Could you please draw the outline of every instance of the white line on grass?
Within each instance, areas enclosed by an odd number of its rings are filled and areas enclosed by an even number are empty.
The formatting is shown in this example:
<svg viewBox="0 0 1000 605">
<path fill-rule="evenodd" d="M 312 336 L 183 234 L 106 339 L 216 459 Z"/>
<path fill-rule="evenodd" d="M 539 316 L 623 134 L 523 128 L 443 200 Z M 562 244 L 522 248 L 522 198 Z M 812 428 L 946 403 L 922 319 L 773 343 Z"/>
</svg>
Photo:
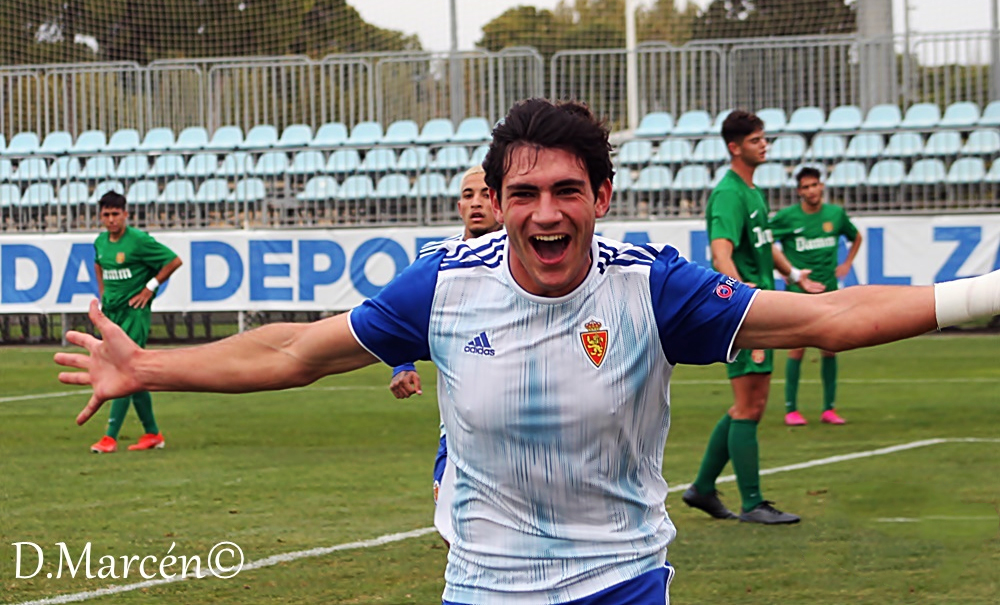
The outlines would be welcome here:
<svg viewBox="0 0 1000 605">
<path fill-rule="evenodd" d="M 912 518 L 903 517 L 887 518 L 876 518 L 875 521 L 882 523 L 915 523 L 925 521 L 997 521 L 998 517 L 994 515 L 995 516 L 928 516 Z"/>
<path fill-rule="evenodd" d="M 41 399 L 62 397 L 74 395 L 87 396 L 88 391 L 84 389 L 79 390 L 55 392 L 5 397 L 0 398 L 0 403 L 4 403 L 22 401 Z"/>
<path fill-rule="evenodd" d="M 384 535 L 371 539 L 281 554 L 250 562 L 244 565 L 241 571 L 252 570 L 305 558 L 322 556 L 339 551 L 375 547 L 426 535 L 437 531 L 432 526 L 400 533 Z M 852 460 L 889 454 L 944 443 L 1000 443 L 1000 439 L 978 438 L 937 438 L 849 454 L 828 457 L 801 463 L 761 470 L 760 475 L 767 475 L 803 469 Z M 186 580 L 190 577 L 175 577 L 170 579 L 159 579 L 119 586 L 19 603 L 18 605 L 56 605 L 87 600 L 101 596 L 112 595 Z M 670 486 L 669 492 L 686 490 L 691 484 Z M 716 482 L 731 482 L 735 480 L 735 474 L 718 478 Z M 945 518 L 923 517 L 929 520 Z M 893 521 L 904 522 L 902 518 Z"/>
</svg>

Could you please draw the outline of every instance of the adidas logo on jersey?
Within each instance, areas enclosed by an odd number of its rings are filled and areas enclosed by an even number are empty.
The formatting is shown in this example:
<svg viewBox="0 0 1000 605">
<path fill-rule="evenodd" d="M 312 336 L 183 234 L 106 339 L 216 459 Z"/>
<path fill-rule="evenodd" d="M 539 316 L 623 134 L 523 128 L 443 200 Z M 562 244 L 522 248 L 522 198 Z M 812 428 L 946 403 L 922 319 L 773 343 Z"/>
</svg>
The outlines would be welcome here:
<svg viewBox="0 0 1000 605">
<path fill-rule="evenodd" d="M 467 343 L 464 349 L 465 352 L 475 354 L 487 356 L 495 356 L 495 351 L 492 347 L 485 332 L 482 332 L 472 340 Z"/>
</svg>

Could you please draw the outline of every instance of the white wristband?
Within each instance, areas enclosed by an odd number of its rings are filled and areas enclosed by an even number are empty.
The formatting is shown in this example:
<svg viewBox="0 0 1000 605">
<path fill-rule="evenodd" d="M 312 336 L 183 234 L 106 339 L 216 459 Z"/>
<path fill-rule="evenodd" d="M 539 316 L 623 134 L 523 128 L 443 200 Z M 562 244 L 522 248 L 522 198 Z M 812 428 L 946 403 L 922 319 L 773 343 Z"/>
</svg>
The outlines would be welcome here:
<svg viewBox="0 0 1000 605">
<path fill-rule="evenodd" d="M 1000 315 L 1000 270 L 976 277 L 934 284 L 936 320 L 939 328 L 951 326 L 975 319 Z"/>
<path fill-rule="evenodd" d="M 145 287 L 152 292 L 156 290 L 160 283 L 155 276 L 147 282 Z"/>
<path fill-rule="evenodd" d="M 801 270 L 795 267 L 791 267 L 789 275 L 789 280 L 793 283 L 798 283 L 802 276 Z"/>
</svg>

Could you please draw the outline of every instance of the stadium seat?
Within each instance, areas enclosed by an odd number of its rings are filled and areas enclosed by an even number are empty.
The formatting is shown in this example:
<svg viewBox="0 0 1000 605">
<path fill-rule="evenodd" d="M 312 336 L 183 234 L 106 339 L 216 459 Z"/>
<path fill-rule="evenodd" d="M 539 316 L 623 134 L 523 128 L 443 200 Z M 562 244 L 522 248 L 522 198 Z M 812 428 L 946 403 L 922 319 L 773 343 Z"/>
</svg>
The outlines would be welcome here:
<svg viewBox="0 0 1000 605">
<path fill-rule="evenodd" d="M 492 130 L 488 121 L 482 117 L 467 117 L 459 125 L 451 139 L 452 143 L 473 144 L 477 144 L 487 142 L 492 139 Z"/>
<path fill-rule="evenodd" d="M 63 183 L 78 178 L 81 172 L 81 165 L 79 158 L 68 156 L 60 156 L 53 161 L 49 168 L 48 175 L 48 180 L 59 183 Z"/>
<path fill-rule="evenodd" d="M 415 142 L 422 145 L 439 145 L 449 142 L 454 133 L 452 121 L 442 118 L 432 119 L 425 123 L 420 133 Z"/>
<path fill-rule="evenodd" d="M 648 140 L 632 140 L 624 143 L 619 149 L 615 161 L 622 166 L 644 166 L 650 163 L 652 157 L 653 143 Z"/>
<path fill-rule="evenodd" d="M 699 136 L 707 134 L 711 132 L 712 124 L 712 119 L 708 112 L 703 110 L 691 110 L 682 114 L 679 118 L 672 132 L 672 136 Z"/>
<path fill-rule="evenodd" d="M 12 181 L 21 183 L 32 182 L 39 182 L 48 178 L 49 167 L 45 159 L 39 158 L 27 158 L 19 161 L 17 168 L 12 177 Z"/>
<path fill-rule="evenodd" d="M 113 178 L 116 172 L 115 164 L 111 157 L 107 156 L 94 156 L 87 160 L 80 175 L 83 180 L 90 181 L 99 181 Z"/>
<path fill-rule="evenodd" d="M 203 149 L 208 145 L 209 141 L 207 130 L 202 127 L 188 127 L 181 131 L 176 141 L 167 146 L 170 150 L 184 152 L 191 152 Z"/>
<path fill-rule="evenodd" d="M 2 153 L 6 151 L 7 143 L 5 135 L 1 134 L 0 135 L 0 153 Z"/>
<path fill-rule="evenodd" d="M 461 194 L 461 185 L 463 174 L 460 173 L 453 176 L 450 181 L 448 187 L 447 192 L 450 197 L 458 198 Z"/>
<path fill-rule="evenodd" d="M 14 172 L 13 166 L 11 160 L 5 158 L 0 160 L 0 182 L 5 182 L 11 180 Z"/>
<path fill-rule="evenodd" d="M 756 167 L 753 177 L 754 184 L 763 189 L 775 189 L 785 187 L 788 183 L 789 177 L 782 165 L 775 163 L 765 163 Z"/>
<path fill-rule="evenodd" d="M 937 126 L 941 119 L 941 115 L 940 110 L 936 104 L 930 103 L 918 103 L 911 106 L 907 111 L 899 127 L 904 129 L 919 130 L 925 130 L 933 128 Z"/>
<path fill-rule="evenodd" d="M 926 156 L 958 156 L 962 149 L 962 139 L 961 135 L 958 131 L 950 130 L 933 132 L 928 139 L 924 148 L 923 154 Z"/>
<path fill-rule="evenodd" d="M 68 132 L 62 131 L 56 131 L 48 133 L 45 138 L 37 153 L 41 155 L 58 155 L 67 153 L 73 144 L 72 136 Z"/>
<path fill-rule="evenodd" d="M 489 145 L 484 144 L 477 147 L 470 156 L 470 168 L 477 165 L 481 166 L 485 160 L 489 150 Z"/>
<path fill-rule="evenodd" d="M 419 128 L 416 122 L 412 120 L 398 120 L 389 125 L 382 139 L 382 145 L 398 146 L 407 145 L 413 143 L 419 135 Z"/>
<path fill-rule="evenodd" d="M 721 135 L 722 124 L 723 124 L 725 120 L 732 111 L 732 109 L 726 109 L 718 113 L 710 129 L 706 134 L 716 135 L 717 136 Z"/>
<path fill-rule="evenodd" d="M 447 146 L 439 149 L 430 165 L 432 169 L 444 172 L 461 171 L 465 171 L 469 165 L 469 155 L 465 146 Z"/>
<path fill-rule="evenodd" d="M 666 165 L 683 164 L 691 162 L 693 150 L 693 145 L 691 141 L 687 139 L 668 138 L 661 142 L 655 154 L 651 159 L 652 164 Z"/>
<path fill-rule="evenodd" d="M 663 166 L 647 166 L 640 171 L 638 176 L 632 184 L 631 190 L 644 193 L 653 192 L 660 192 L 669 190 L 673 181 L 673 176 L 670 170 Z"/>
<path fill-rule="evenodd" d="M 782 162 L 796 162 L 800 161 L 804 158 L 806 151 L 806 140 L 800 135 L 785 135 L 777 138 L 771 145 L 767 153 L 767 159 Z"/>
<path fill-rule="evenodd" d="M 337 122 L 323 124 L 317 131 L 313 139 L 308 145 L 312 147 L 328 149 L 340 146 L 347 140 L 348 134 L 347 128 L 344 124 Z"/>
<path fill-rule="evenodd" d="M 383 176 L 378 180 L 373 197 L 377 199 L 396 199 L 404 197 L 408 195 L 410 191 L 410 184 L 409 180 L 406 176 L 399 174 L 388 174 Z"/>
<path fill-rule="evenodd" d="M 243 130 L 238 126 L 223 126 L 219 128 L 214 132 L 210 141 L 203 147 L 207 150 L 216 151 L 229 151 L 237 149 L 243 141 Z"/>
<path fill-rule="evenodd" d="M 1000 159 L 996 159 L 992 163 L 988 172 L 985 178 L 985 181 L 992 184 L 1000 184 Z"/>
<path fill-rule="evenodd" d="M 730 169 L 730 165 L 722 165 L 717 168 L 712 178 L 710 185 L 713 188 L 718 185 L 728 172 Z"/>
<path fill-rule="evenodd" d="M 706 166 L 698 165 L 688 165 L 683 167 L 678 171 L 670 185 L 670 189 L 677 191 L 693 191 L 706 190 L 710 187 L 711 177 L 709 170 Z"/>
<path fill-rule="evenodd" d="M 329 174 L 343 175 L 355 172 L 359 169 L 361 162 L 360 156 L 357 150 L 351 149 L 342 149 L 336 151 L 329 156 L 325 168 L 325 172 Z"/>
<path fill-rule="evenodd" d="M 920 134 L 912 132 L 897 132 L 890 137 L 887 145 L 882 153 L 882 157 L 893 158 L 911 158 L 919 156 L 923 153 L 924 145 L 923 140 Z"/>
<path fill-rule="evenodd" d="M 827 177 L 827 170 L 825 165 L 807 162 L 794 166 L 788 174 L 788 179 L 787 183 L 789 187 L 797 187 L 797 182 L 795 177 L 801 169 L 807 167 L 815 169 L 820 172 L 820 178 L 821 182 L 825 182 Z"/>
<path fill-rule="evenodd" d="M 982 182 L 986 179 L 986 173 L 985 162 L 980 158 L 961 158 L 952 163 L 945 180 L 949 184 L 978 184 Z"/>
<path fill-rule="evenodd" d="M 641 138 L 662 139 L 670 135 L 674 127 L 674 122 L 673 117 L 670 113 L 664 112 L 652 112 L 644 115 L 633 135 L 637 138 Z"/>
<path fill-rule="evenodd" d="M 80 134 L 72 148 L 69 151 L 74 154 L 81 155 L 91 155 L 103 151 L 107 144 L 106 134 L 102 131 L 96 130 L 89 130 Z"/>
<path fill-rule="evenodd" d="M 855 160 L 848 160 L 836 164 L 826 182 L 826 186 L 844 188 L 860 186 L 864 184 L 867 178 L 867 172 L 865 166 L 862 162 Z"/>
<path fill-rule="evenodd" d="M 51 204 L 56 201 L 55 191 L 50 183 L 35 183 L 28 186 L 20 200 L 20 206 L 42 206 Z"/>
<path fill-rule="evenodd" d="M 137 150 L 149 153 L 161 153 L 171 149 L 175 142 L 173 132 L 170 128 L 158 127 L 147 131 Z"/>
<path fill-rule="evenodd" d="M 159 197 L 159 191 L 158 184 L 152 180 L 139 180 L 132 184 L 125 195 L 129 204 L 149 204 L 155 202 Z"/>
<path fill-rule="evenodd" d="M 356 124 L 352 129 L 350 135 L 344 145 L 354 147 L 372 147 L 378 144 L 381 140 L 383 133 L 382 127 L 380 123 L 373 121 L 367 121 Z"/>
<path fill-rule="evenodd" d="M 978 105 L 972 102 L 955 102 L 948 106 L 938 126 L 942 128 L 952 128 L 960 130 L 968 130 L 973 128 L 976 124 L 980 117 L 980 111 Z"/>
<path fill-rule="evenodd" d="M 261 124 L 253 127 L 248 131 L 244 140 L 236 146 L 242 150 L 248 150 L 252 149 L 259 150 L 269 149 L 277 143 L 278 137 L 277 129 L 273 125 L 265 124 Z"/>
<path fill-rule="evenodd" d="M 322 153 L 318 151 L 309 150 L 296 152 L 288 170 L 289 175 L 298 177 L 316 175 L 324 171 L 325 159 Z"/>
<path fill-rule="evenodd" d="M 218 178 L 210 178 L 201 183 L 198 188 L 194 198 L 194 202 L 202 204 L 216 204 L 228 201 L 230 194 L 229 183 L 228 179 Z"/>
<path fill-rule="evenodd" d="M 887 159 L 876 162 L 869 173 L 866 181 L 869 186 L 893 187 L 901 185 L 906 175 L 905 165 L 902 161 L 894 159 Z"/>
<path fill-rule="evenodd" d="M 425 173 L 418 177 L 409 193 L 410 197 L 419 198 L 428 198 L 441 197 L 447 194 L 448 190 L 448 184 L 446 178 L 441 173 Z"/>
<path fill-rule="evenodd" d="M 141 141 L 138 131 L 134 129 L 120 129 L 112 134 L 104 150 L 106 153 L 123 153 L 136 150 L 139 146 Z"/>
<path fill-rule="evenodd" d="M 987 105 L 977 123 L 978 126 L 993 127 L 1000 127 L 1000 100 L 994 100 Z M 992 166 L 990 173 L 993 172 Z"/>
<path fill-rule="evenodd" d="M 87 203 L 89 195 L 88 187 L 84 183 L 78 182 L 70 182 L 60 186 L 57 196 L 57 202 L 61 205 L 78 205 Z"/>
<path fill-rule="evenodd" d="M 165 179 L 180 176 L 185 173 L 186 167 L 182 156 L 178 154 L 165 154 L 156 157 L 151 167 L 147 173 L 147 177 L 155 179 Z"/>
<path fill-rule="evenodd" d="M 272 151 L 263 154 L 259 157 L 254 166 L 252 173 L 255 176 L 273 179 L 285 175 L 289 167 L 289 162 L 287 154 L 281 151 Z"/>
<path fill-rule="evenodd" d="M 942 160 L 938 159 L 922 159 L 915 162 L 908 173 L 905 177 L 903 183 L 907 185 L 935 185 L 944 183 L 946 179 L 947 173 L 945 166 Z"/>
<path fill-rule="evenodd" d="M 859 107 L 852 105 L 837 106 L 832 110 L 822 128 L 822 132 L 842 132 L 859 130 L 863 121 L 863 115 Z"/>
<path fill-rule="evenodd" d="M 898 106 L 891 104 L 881 104 L 873 107 L 869 110 L 865 120 L 861 126 L 861 130 L 893 130 L 899 127 L 902 119 L 901 113 Z"/>
<path fill-rule="evenodd" d="M 219 163 L 216 155 L 209 153 L 200 153 L 192 156 L 187 163 L 184 174 L 187 178 L 200 180 L 209 178 L 216 174 L 219 167 Z"/>
<path fill-rule="evenodd" d="M 88 204 L 97 204 L 101 197 L 106 193 L 110 191 L 114 191 L 123 195 L 125 194 L 126 190 L 124 186 L 120 181 L 114 180 L 104 181 L 96 185 L 93 192 L 88 200 Z"/>
<path fill-rule="evenodd" d="M 298 148 L 307 146 L 313 140 L 313 135 L 311 126 L 304 124 L 293 124 L 285 127 L 278 141 L 274 143 L 273 147 L 280 149 Z"/>
<path fill-rule="evenodd" d="M 32 132 L 21 132 L 12 137 L 4 152 L 5 155 L 12 156 L 21 156 L 30 155 L 37 152 L 40 146 L 38 134 Z"/>
<path fill-rule="evenodd" d="M 359 169 L 363 172 L 374 174 L 383 174 L 393 172 L 397 169 L 396 155 L 394 150 L 386 148 L 378 148 L 367 151 Z"/>
<path fill-rule="evenodd" d="M 193 183 L 189 180 L 185 179 L 177 179 L 167 183 L 162 193 L 157 200 L 162 203 L 170 203 L 181 204 L 191 202 L 195 199 L 196 193 Z"/>
<path fill-rule="evenodd" d="M 884 148 L 884 143 L 882 135 L 878 134 L 860 134 L 854 136 L 850 141 L 844 154 L 844 158 L 848 160 L 872 160 L 880 156 Z"/>
<path fill-rule="evenodd" d="M 333 177 L 327 176 L 315 176 L 307 181 L 303 191 L 295 196 L 297 199 L 303 201 L 327 201 L 335 198 L 338 188 L 337 182 Z"/>
<path fill-rule="evenodd" d="M 829 162 L 838 161 L 843 158 L 846 151 L 846 143 L 843 136 L 836 134 L 819 134 L 813 138 L 812 143 L 807 151 L 805 157 L 808 160 Z"/>
<path fill-rule="evenodd" d="M 414 173 L 421 172 L 429 165 L 430 159 L 430 150 L 426 147 L 408 147 L 401 152 L 397 162 L 396 167 L 400 172 Z"/>
<path fill-rule="evenodd" d="M 141 155 L 129 155 L 122 158 L 118 165 L 115 175 L 119 180 L 128 181 L 132 181 L 145 178 L 149 170 L 149 162 L 147 156 Z"/>
<path fill-rule="evenodd" d="M 354 200 L 367 199 L 372 197 L 374 193 L 374 186 L 370 177 L 363 175 L 355 175 L 347 178 L 341 185 L 337 192 L 336 197 L 339 200 Z"/>
<path fill-rule="evenodd" d="M 634 182 L 632 176 L 631 170 L 624 168 L 617 168 L 612 181 L 613 192 L 626 192 L 632 189 Z"/>
<path fill-rule="evenodd" d="M 995 155 L 1000 154 L 1000 132 L 992 129 L 979 129 L 971 132 L 964 146 L 961 151 L 961 155 Z"/>
<path fill-rule="evenodd" d="M 798 108 L 792 113 L 784 129 L 786 133 L 808 134 L 817 132 L 822 129 L 825 123 L 825 116 L 823 110 L 818 107 L 807 106 Z"/>
<path fill-rule="evenodd" d="M 764 122 L 764 130 L 766 134 L 771 135 L 783 132 L 787 123 L 787 117 L 785 111 L 779 108 L 765 108 L 754 113 Z"/>
<path fill-rule="evenodd" d="M 0 187 L 0 207 L 14 207 L 20 205 L 21 193 L 19 186 L 11 184 L 2 184 Z"/>
<path fill-rule="evenodd" d="M 217 177 L 240 178 L 250 175 L 253 171 L 255 164 L 251 154 L 247 152 L 233 152 L 224 157 L 216 173 Z"/>
<path fill-rule="evenodd" d="M 696 144 L 692 154 L 691 160 L 695 162 L 709 164 L 715 164 L 729 161 L 730 156 L 726 145 L 722 138 L 713 136 L 713 137 L 702 139 Z"/>
</svg>

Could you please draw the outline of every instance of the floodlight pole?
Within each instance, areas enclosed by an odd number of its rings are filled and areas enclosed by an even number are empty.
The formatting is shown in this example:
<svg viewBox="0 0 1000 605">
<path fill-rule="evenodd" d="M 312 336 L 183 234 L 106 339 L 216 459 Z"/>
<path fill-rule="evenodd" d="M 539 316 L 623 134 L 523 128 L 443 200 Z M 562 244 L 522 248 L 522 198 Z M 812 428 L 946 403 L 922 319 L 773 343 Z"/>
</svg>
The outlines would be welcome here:
<svg viewBox="0 0 1000 605">
<path fill-rule="evenodd" d="M 463 72 L 462 63 L 458 53 L 458 32 L 456 0 L 449 0 L 450 22 L 450 44 L 449 63 L 450 85 L 450 110 L 452 123 L 456 125 L 464 118 Z"/>
<path fill-rule="evenodd" d="M 998 0 L 992 0 L 990 3 L 991 21 L 991 57 L 990 100 L 1000 100 L 1000 15 L 998 15 Z"/>
<path fill-rule="evenodd" d="M 636 10 L 636 0 L 625 0 L 625 26 L 626 48 L 626 87 L 627 121 L 628 129 L 634 130 L 638 127 L 639 117 L 639 107 L 637 53 Z"/>
</svg>

